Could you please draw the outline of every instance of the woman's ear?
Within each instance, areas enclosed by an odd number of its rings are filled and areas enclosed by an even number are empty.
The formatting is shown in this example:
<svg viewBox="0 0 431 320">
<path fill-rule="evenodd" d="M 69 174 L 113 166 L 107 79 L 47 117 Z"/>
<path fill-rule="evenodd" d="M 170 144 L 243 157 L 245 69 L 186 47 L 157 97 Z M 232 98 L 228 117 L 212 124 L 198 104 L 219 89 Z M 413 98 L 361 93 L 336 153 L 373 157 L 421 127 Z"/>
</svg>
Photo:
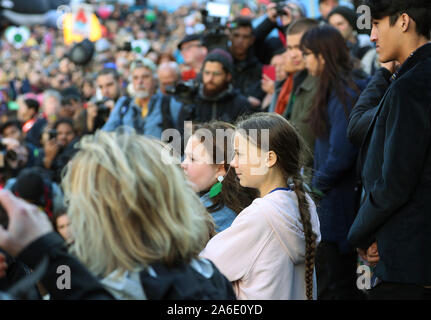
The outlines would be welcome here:
<svg viewBox="0 0 431 320">
<path fill-rule="evenodd" d="M 217 164 L 216 177 L 215 176 L 216 180 L 219 176 L 223 176 L 223 178 L 226 174 L 226 171 L 224 167 L 224 164 L 219 164 L 218 166 Z"/>
<path fill-rule="evenodd" d="M 269 151 L 266 159 L 267 164 L 268 168 L 272 167 L 276 164 L 277 160 L 277 156 L 275 152 L 273 151 Z"/>
</svg>

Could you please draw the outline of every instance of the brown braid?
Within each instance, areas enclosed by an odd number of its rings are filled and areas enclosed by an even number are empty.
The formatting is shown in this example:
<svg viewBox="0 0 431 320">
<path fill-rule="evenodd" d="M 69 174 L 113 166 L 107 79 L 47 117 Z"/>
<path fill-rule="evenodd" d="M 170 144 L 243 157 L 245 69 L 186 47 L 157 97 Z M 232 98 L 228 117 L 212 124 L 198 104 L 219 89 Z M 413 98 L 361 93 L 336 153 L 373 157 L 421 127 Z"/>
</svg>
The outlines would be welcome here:
<svg viewBox="0 0 431 320">
<path fill-rule="evenodd" d="M 298 199 L 298 206 L 304 231 L 306 244 L 305 257 L 305 272 L 306 294 L 308 300 L 313 300 L 313 275 L 315 258 L 316 248 L 316 240 L 317 236 L 312 229 L 311 218 L 309 206 L 306 196 L 302 180 L 300 176 L 293 179 L 295 186 L 295 193 Z"/>
<path fill-rule="evenodd" d="M 296 195 L 298 199 L 298 206 L 305 237 L 305 278 L 306 296 L 308 300 L 313 300 L 313 278 L 317 236 L 313 231 L 311 223 L 311 219 L 310 204 L 307 200 L 302 179 L 300 172 L 307 158 L 306 155 L 311 153 L 301 137 L 296 130 L 288 121 L 278 114 L 272 113 L 256 113 L 238 123 L 237 128 L 244 129 L 258 129 L 257 139 L 249 141 L 255 141 L 257 147 L 262 148 L 262 142 L 259 129 L 270 129 L 269 134 L 269 145 L 266 145 L 267 149 L 273 151 L 277 156 L 276 169 L 279 169 L 286 182 L 288 178 L 292 178 Z"/>
</svg>

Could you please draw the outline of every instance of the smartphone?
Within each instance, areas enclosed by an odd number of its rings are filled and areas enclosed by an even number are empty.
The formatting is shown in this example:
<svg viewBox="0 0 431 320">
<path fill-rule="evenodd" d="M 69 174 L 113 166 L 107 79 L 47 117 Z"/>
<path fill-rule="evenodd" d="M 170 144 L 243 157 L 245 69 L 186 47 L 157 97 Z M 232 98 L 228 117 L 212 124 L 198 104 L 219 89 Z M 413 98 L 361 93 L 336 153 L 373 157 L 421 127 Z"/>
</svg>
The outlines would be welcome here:
<svg viewBox="0 0 431 320">
<path fill-rule="evenodd" d="M 50 129 L 48 133 L 49 135 L 49 140 L 55 139 L 57 136 L 57 131 L 55 129 L 51 129 L 51 131 Z"/>
<path fill-rule="evenodd" d="M 262 74 L 265 75 L 271 79 L 271 80 L 276 81 L 276 73 L 275 66 L 269 65 L 264 65 L 262 70 Z"/>
</svg>

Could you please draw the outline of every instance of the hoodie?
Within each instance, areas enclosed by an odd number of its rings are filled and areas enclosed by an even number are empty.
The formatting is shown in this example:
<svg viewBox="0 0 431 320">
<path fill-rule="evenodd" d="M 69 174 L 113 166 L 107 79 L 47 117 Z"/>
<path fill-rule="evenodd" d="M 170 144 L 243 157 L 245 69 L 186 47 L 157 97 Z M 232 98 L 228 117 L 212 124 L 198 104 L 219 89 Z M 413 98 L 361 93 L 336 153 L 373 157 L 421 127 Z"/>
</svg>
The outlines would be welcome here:
<svg viewBox="0 0 431 320">
<path fill-rule="evenodd" d="M 233 222 L 231 226 L 211 239 L 200 256 L 210 259 L 224 275 L 232 282 L 237 298 L 259 300 L 263 299 L 280 300 L 292 300 L 306 299 L 305 276 L 305 240 L 296 195 L 293 191 L 277 190 L 261 198 L 254 200 L 252 204 L 241 212 Z M 317 242 L 320 242 L 320 227 L 315 205 L 307 194 L 307 199 L 310 205 L 311 221 L 313 229 L 317 236 Z M 316 292 L 316 284 L 314 276 L 314 297 Z"/>
</svg>

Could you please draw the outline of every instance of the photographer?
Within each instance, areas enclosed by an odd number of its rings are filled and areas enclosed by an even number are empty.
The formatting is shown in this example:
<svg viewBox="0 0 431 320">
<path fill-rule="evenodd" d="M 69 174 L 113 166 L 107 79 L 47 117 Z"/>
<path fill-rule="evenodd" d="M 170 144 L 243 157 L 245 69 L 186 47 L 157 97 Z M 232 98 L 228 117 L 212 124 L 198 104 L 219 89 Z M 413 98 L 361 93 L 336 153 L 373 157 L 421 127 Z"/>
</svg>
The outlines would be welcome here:
<svg viewBox="0 0 431 320">
<path fill-rule="evenodd" d="M 220 49 L 214 49 L 206 58 L 203 65 L 202 74 L 202 79 L 197 90 L 193 103 L 182 108 L 180 115 L 180 125 L 184 121 L 207 122 L 214 120 L 218 120 L 233 123 L 240 115 L 255 112 L 247 100 L 232 84 L 233 64 L 233 60 L 230 54 L 224 50 Z"/>
<path fill-rule="evenodd" d="M 34 155 L 36 147 L 30 143 L 24 141 L 24 138 L 20 122 L 16 120 L 11 120 L 1 125 L 0 130 L 1 137 L 0 144 L 0 182 L 2 185 L 9 179 L 18 175 L 21 170 L 34 164 Z"/>
<path fill-rule="evenodd" d="M 96 81 L 97 87 L 103 98 L 99 99 L 93 98 L 88 101 L 86 107 L 80 114 L 75 122 L 75 126 L 77 130 L 77 134 L 80 136 L 93 133 L 104 125 L 109 117 L 110 113 L 114 108 L 115 104 L 119 99 L 121 95 L 121 88 L 120 77 L 117 71 L 111 68 L 103 68 L 97 75 Z"/>
<path fill-rule="evenodd" d="M 231 43 L 230 48 L 230 52 L 234 60 L 233 86 L 246 96 L 250 104 L 254 107 L 259 107 L 266 93 L 260 88 L 260 83 L 262 76 L 262 65 L 255 55 L 252 47 L 255 39 L 251 19 L 243 17 L 239 17 L 232 22 L 229 36 Z"/>
<path fill-rule="evenodd" d="M 259 60 L 264 64 L 269 64 L 274 52 L 286 46 L 286 38 L 285 36 L 287 29 L 292 22 L 302 17 L 306 17 L 306 10 L 304 6 L 301 2 L 294 0 L 287 1 L 276 3 L 269 3 L 266 10 L 267 12 L 267 16 L 255 29 L 255 40 L 254 45 L 255 53 Z M 274 29 L 278 29 L 278 37 L 267 37 Z"/>
<path fill-rule="evenodd" d="M 77 139 L 72 120 L 67 118 L 65 119 L 59 119 L 54 125 L 52 130 L 49 130 L 44 138 L 43 148 L 39 150 L 39 154 L 36 160 L 36 165 L 45 169 L 48 175 L 54 182 L 59 183 L 61 180 L 61 172 L 62 170 L 75 153 L 74 145 Z"/>
</svg>

